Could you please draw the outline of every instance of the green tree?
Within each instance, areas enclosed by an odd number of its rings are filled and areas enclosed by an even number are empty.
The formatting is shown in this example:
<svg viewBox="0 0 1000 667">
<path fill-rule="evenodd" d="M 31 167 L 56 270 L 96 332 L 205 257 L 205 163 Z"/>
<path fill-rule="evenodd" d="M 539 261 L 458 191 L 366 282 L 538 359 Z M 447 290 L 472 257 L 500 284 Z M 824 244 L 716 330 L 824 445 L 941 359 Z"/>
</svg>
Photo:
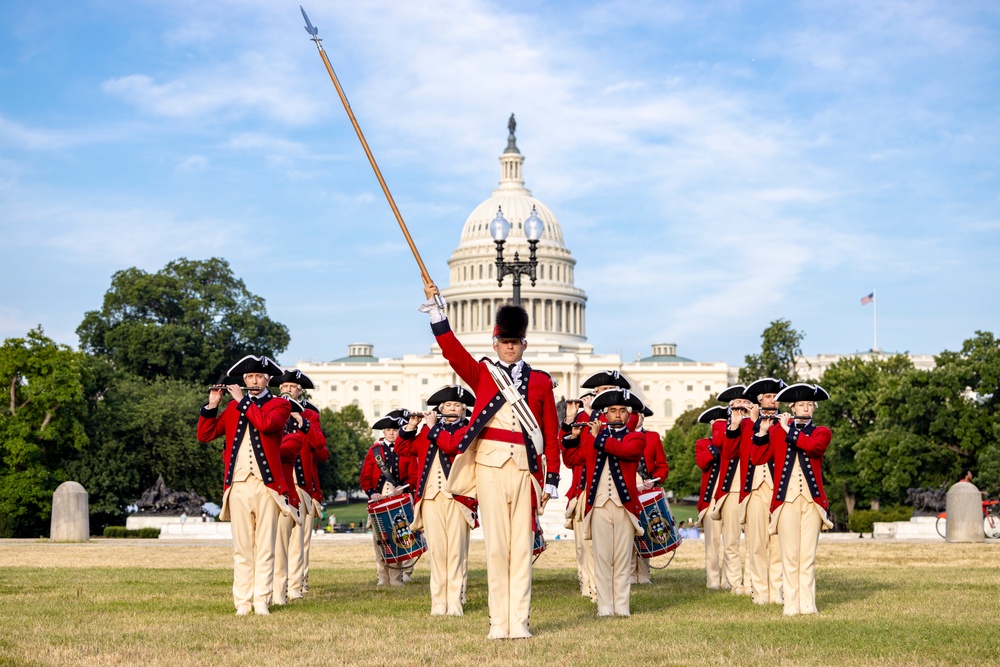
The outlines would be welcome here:
<svg viewBox="0 0 1000 667">
<path fill-rule="evenodd" d="M 133 268 L 117 272 L 100 310 L 87 312 L 77 331 L 83 351 L 109 357 L 122 369 L 144 378 L 164 377 L 206 384 L 216 381 L 230 364 L 248 354 L 264 354 L 275 357 L 285 349 L 290 339 L 287 328 L 267 317 L 264 300 L 248 291 L 243 281 L 234 276 L 224 259 L 192 260 L 181 258 L 167 264 L 163 270 L 152 274 Z"/>
<path fill-rule="evenodd" d="M 953 469 L 952 482 L 963 467 L 974 469 L 976 486 L 994 496 L 1000 494 L 1000 341 L 992 333 L 977 331 L 975 337 L 966 340 L 959 352 L 945 351 L 936 357 L 935 373 L 948 388 L 946 407 L 951 409 L 955 418 L 950 448 L 960 456 L 957 468 Z M 938 425 L 944 420 L 938 418 Z"/>
<path fill-rule="evenodd" d="M 6 409 L 0 411 L 0 537 L 35 537 L 48 532 L 47 522 L 51 509 L 51 494 L 65 478 L 62 467 L 64 460 L 83 449 L 88 442 L 82 420 L 84 396 L 80 373 L 82 355 L 47 338 L 40 326 L 21 338 L 8 338 L 0 349 L 0 381 L 7 390 L 9 398 Z"/>
<path fill-rule="evenodd" d="M 666 487 L 672 490 L 677 498 L 695 495 L 699 492 L 702 472 L 695 462 L 694 452 L 696 441 L 701 438 L 710 437 L 710 426 L 706 424 L 699 424 L 696 419 L 707 408 L 720 403 L 710 398 L 705 404 L 687 411 L 678 416 L 673 425 L 665 434 L 663 438 L 665 452 L 670 468 L 670 473 Z"/>
<path fill-rule="evenodd" d="M 831 504 L 831 514 L 841 521 L 852 515 L 859 501 L 867 506 L 871 499 L 883 497 L 882 480 L 872 471 L 861 474 L 856 456 L 856 447 L 860 441 L 882 427 L 880 419 L 882 403 L 894 386 L 899 384 L 903 375 L 913 371 L 913 365 L 905 355 L 896 355 L 885 359 L 876 358 L 868 360 L 857 357 L 846 357 L 832 364 L 825 372 L 819 382 L 830 394 L 830 399 L 819 403 L 815 417 L 816 422 L 830 427 L 834 435 L 824 460 L 824 473 L 825 489 Z"/>
<path fill-rule="evenodd" d="M 762 333 L 761 354 L 745 355 L 745 366 L 739 371 L 739 382 L 748 383 L 764 377 L 775 377 L 783 379 L 790 384 L 801 381 L 796 371 L 796 358 L 802 355 L 801 344 L 804 335 L 793 329 L 789 320 L 779 319 L 772 322 Z"/>
<path fill-rule="evenodd" d="M 126 517 L 126 506 L 138 497 L 144 452 L 133 449 L 119 437 L 121 426 L 120 412 L 125 396 L 116 390 L 122 383 L 125 373 L 117 368 L 106 358 L 83 355 L 81 378 L 86 399 L 83 420 L 89 444 L 75 456 L 65 461 L 66 477 L 84 485 L 89 497 L 91 534 L 101 534 L 106 525 L 122 525 Z"/>
<path fill-rule="evenodd" d="M 162 474 L 169 487 L 181 490 L 193 490 L 215 502 L 220 502 L 222 478 L 221 463 L 222 438 L 207 444 L 197 443 L 196 430 L 200 407 L 206 402 L 206 387 L 187 382 L 162 378 L 147 380 L 115 368 L 106 358 L 90 357 L 84 365 L 83 378 L 87 399 L 85 424 L 90 445 L 65 464 L 69 477 L 83 484 L 90 496 L 92 530 L 97 534 L 106 525 L 121 524 L 126 515 L 126 507 L 137 499 Z"/>
<path fill-rule="evenodd" d="M 368 449 L 372 443 L 372 430 L 360 408 L 349 404 L 335 413 L 326 407 L 321 412 L 321 420 L 331 455 L 327 462 L 320 463 L 319 468 L 321 483 L 325 493 L 332 496 L 338 491 L 352 492 L 360 489 L 359 478 L 362 464 Z"/>
</svg>

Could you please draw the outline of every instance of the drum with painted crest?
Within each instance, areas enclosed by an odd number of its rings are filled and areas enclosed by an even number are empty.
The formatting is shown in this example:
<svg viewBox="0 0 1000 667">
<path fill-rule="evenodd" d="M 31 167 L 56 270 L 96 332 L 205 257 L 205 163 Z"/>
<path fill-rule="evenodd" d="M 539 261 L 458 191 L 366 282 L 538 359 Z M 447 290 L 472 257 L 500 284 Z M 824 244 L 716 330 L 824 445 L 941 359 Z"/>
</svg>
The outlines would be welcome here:
<svg viewBox="0 0 1000 667">
<path fill-rule="evenodd" d="M 682 541 L 671 513 L 663 489 L 656 489 L 638 496 L 641 506 L 641 512 L 637 519 L 644 530 L 644 536 L 634 538 L 636 549 L 640 557 L 649 558 L 668 553 L 676 549 Z"/>
<path fill-rule="evenodd" d="M 537 558 L 540 554 L 546 550 L 547 545 L 543 535 L 543 532 L 536 516 L 533 519 L 533 526 L 534 530 L 533 535 L 533 547 L 532 554 L 533 558 Z"/>
<path fill-rule="evenodd" d="M 416 558 L 424 553 L 427 548 L 425 538 L 421 532 L 411 530 L 413 513 L 411 497 L 408 493 L 385 498 L 368 504 L 368 510 L 386 564 L 397 564 Z"/>
</svg>

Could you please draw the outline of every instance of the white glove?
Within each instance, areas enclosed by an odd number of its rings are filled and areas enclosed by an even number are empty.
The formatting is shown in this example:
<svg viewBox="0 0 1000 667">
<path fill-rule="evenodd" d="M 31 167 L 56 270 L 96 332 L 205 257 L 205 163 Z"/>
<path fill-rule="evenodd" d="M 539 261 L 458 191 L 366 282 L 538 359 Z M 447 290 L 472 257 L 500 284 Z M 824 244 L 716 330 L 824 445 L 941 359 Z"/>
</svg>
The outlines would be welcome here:
<svg viewBox="0 0 1000 667">
<path fill-rule="evenodd" d="M 437 300 L 432 298 L 421 305 L 418 309 L 421 312 L 429 314 L 431 323 L 437 323 L 448 319 L 440 307 Z M 444 303 L 443 297 L 441 297 L 441 303 Z"/>
</svg>

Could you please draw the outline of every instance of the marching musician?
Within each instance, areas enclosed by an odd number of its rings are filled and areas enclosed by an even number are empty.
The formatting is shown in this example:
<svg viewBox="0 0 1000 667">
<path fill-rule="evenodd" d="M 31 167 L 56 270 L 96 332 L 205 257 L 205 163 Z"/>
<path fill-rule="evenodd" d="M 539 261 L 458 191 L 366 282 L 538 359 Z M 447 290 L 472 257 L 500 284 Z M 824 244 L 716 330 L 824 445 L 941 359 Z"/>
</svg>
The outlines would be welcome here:
<svg viewBox="0 0 1000 667">
<path fill-rule="evenodd" d="M 734 385 L 721 392 L 716 400 L 729 403 L 728 422 L 721 427 L 713 426 L 713 444 L 721 448 L 720 467 L 723 478 L 717 487 L 711 512 L 712 518 L 722 522 L 723 572 L 722 588 L 737 594 L 745 594 L 743 569 L 740 551 L 741 520 L 740 496 L 743 486 L 740 462 L 741 444 L 743 440 L 749 441 L 752 436 L 752 427 L 757 417 L 757 406 L 745 396 L 745 385 Z"/>
<path fill-rule="evenodd" d="M 715 591 L 722 587 L 722 573 L 721 566 L 723 559 L 721 536 L 721 521 L 712 517 L 710 510 L 713 498 L 721 478 L 720 473 L 721 447 L 713 445 L 712 437 L 697 439 L 695 446 L 695 460 L 702 473 L 697 507 L 698 515 L 698 524 L 704 529 L 706 572 L 706 587 Z M 716 406 L 706 410 L 699 415 L 698 422 L 708 424 L 713 431 L 717 422 L 724 430 L 727 417 L 727 409 L 721 406 Z"/>
<path fill-rule="evenodd" d="M 274 565 L 273 604 L 285 606 L 290 598 L 291 579 L 292 573 L 291 560 L 293 552 L 292 545 L 295 540 L 299 541 L 298 548 L 301 553 L 301 531 L 295 531 L 308 514 L 299 493 L 289 491 L 289 501 L 296 511 L 295 516 L 283 514 L 279 517 L 274 549 L 275 553 Z M 308 422 L 302 418 L 303 406 L 293 399 L 289 398 L 292 412 L 285 426 L 280 448 L 282 472 L 289 486 L 295 478 L 295 465 L 300 456 L 301 448 L 308 447 L 303 427 L 308 430 Z"/>
<path fill-rule="evenodd" d="M 593 550 L 591 540 L 584 540 L 583 521 L 583 511 L 584 503 L 580 500 L 585 488 L 585 467 L 583 462 L 573 466 L 566 458 L 566 449 L 564 445 L 563 452 L 563 465 L 571 471 L 572 477 L 571 486 L 567 493 L 567 504 L 564 527 L 573 531 L 579 583 L 582 596 L 587 597 L 596 602 L 596 595 L 593 582 Z M 570 438 L 575 421 L 585 425 L 591 420 L 591 403 L 595 393 L 587 392 L 578 399 L 567 400 L 566 418 L 562 427 L 563 439 Z"/>
<path fill-rule="evenodd" d="M 626 427 L 631 413 L 643 409 L 641 401 L 627 390 L 615 388 L 603 391 L 594 398 L 593 407 L 602 410 L 606 418 L 605 424 L 596 419 L 587 425 L 575 424 L 570 438 L 564 440 L 567 460 L 573 464 L 584 463 L 587 479 L 584 531 L 593 541 L 597 606 L 597 616 L 629 616 L 632 562 L 635 536 L 644 534 L 638 519 L 641 511 L 635 473 L 646 446 L 644 434 L 629 431 Z"/>
<path fill-rule="evenodd" d="M 653 412 L 649 407 L 644 405 L 637 422 L 636 431 L 642 433 L 646 441 L 643 457 L 639 460 L 636 481 L 638 491 L 643 494 L 663 484 L 669 473 L 669 466 L 666 459 L 663 443 L 658 433 L 654 431 L 648 431 L 643 427 L 644 419 L 653 416 Z M 632 557 L 633 567 L 630 577 L 631 583 L 644 584 L 651 584 L 649 559 L 642 556 L 635 550 Z"/>
<path fill-rule="evenodd" d="M 790 402 L 791 414 L 781 413 L 769 432 L 776 471 L 781 471 L 771 502 L 770 532 L 778 534 L 782 558 L 783 612 L 786 616 L 818 613 L 815 597 L 815 564 L 820 530 L 834 527 L 827 514 L 829 505 L 823 485 L 822 472 L 823 458 L 832 438 L 831 429 L 812 423 L 816 402 L 829 399 L 829 394 L 819 385 L 793 384 L 782 390 L 776 397 L 776 402 Z"/>
<path fill-rule="evenodd" d="M 759 415 L 752 427 L 750 440 L 741 439 L 740 464 L 743 484 L 740 496 L 742 507 L 747 556 L 747 574 L 752 601 L 756 604 L 781 603 L 781 556 L 777 536 L 769 534 L 770 505 L 773 494 L 773 454 L 769 436 L 769 429 L 777 423 L 777 411 L 776 394 L 787 386 L 783 380 L 769 377 L 760 379 L 748 385 L 745 394 L 752 401 L 759 405 Z"/>
<path fill-rule="evenodd" d="M 446 488 L 450 493 L 478 498 L 487 554 L 488 595 L 491 626 L 488 639 L 530 638 L 529 624 L 534 516 L 542 511 L 549 497 L 557 497 L 559 477 L 559 424 L 550 375 L 531 368 L 522 358 L 527 345 L 528 314 L 519 306 L 506 305 L 497 309 L 492 343 L 500 361 L 474 359 L 455 336 L 442 309 L 436 285 L 425 285 L 426 302 L 419 308 L 430 315 L 432 331 L 451 367 L 463 381 L 475 391 L 476 399 L 470 426 L 461 439 Z"/>
<path fill-rule="evenodd" d="M 425 415 L 411 413 L 409 421 L 400 431 L 395 448 L 400 456 L 415 456 L 420 479 L 414 490 L 414 509 L 412 530 L 424 530 L 430 562 L 431 615 L 463 616 L 463 602 L 467 569 L 470 531 L 476 524 L 474 500 L 461 496 L 455 497 L 445 489 L 459 440 L 469 422 L 465 417 L 466 407 L 475 405 L 475 395 L 460 385 L 449 385 L 438 390 L 427 399 L 427 405 L 437 408 Z M 417 432 L 422 418 L 427 424 Z"/>
<path fill-rule="evenodd" d="M 394 410 L 373 424 L 372 430 L 382 430 L 383 436 L 370 447 L 363 462 L 359 480 L 361 489 L 369 496 L 369 502 L 377 502 L 386 497 L 396 496 L 405 492 L 415 484 L 413 478 L 413 457 L 400 457 L 394 449 L 399 430 L 409 419 L 409 412 L 405 410 Z M 373 540 L 378 586 L 403 584 L 405 567 L 391 566 L 387 565 L 379 541 L 378 531 L 373 529 Z"/>
<path fill-rule="evenodd" d="M 609 369 L 593 374 L 584 381 L 581 386 L 592 391 L 595 396 L 604 391 L 611 389 L 618 389 L 633 390 L 632 383 L 625 374 L 617 370 Z M 639 421 L 640 413 L 634 412 L 629 415 L 628 430 L 632 431 L 636 429 Z M 603 411 L 594 411 L 598 419 L 606 422 Z"/>
<path fill-rule="evenodd" d="M 308 588 L 309 558 L 313 528 L 316 517 L 322 515 L 323 496 L 319 480 L 318 463 L 328 460 L 330 455 L 325 435 L 321 427 L 319 408 L 304 397 L 304 390 L 316 388 L 310 378 L 297 369 L 289 369 L 271 383 L 273 387 L 277 383 L 281 395 L 289 397 L 301 404 L 302 431 L 305 441 L 293 465 L 293 476 L 288 479 L 290 486 L 293 482 L 300 501 L 300 517 L 302 521 L 294 526 L 289 549 L 289 578 L 287 596 L 290 601 L 304 596 Z"/>
<path fill-rule="evenodd" d="M 197 439 L 205 444 L 224 434 L 224 489 L 220 521 L 231 520 L 234 552 L 233 598 L 237 616 L 248 615 L 252 609 L 256 615 L 268 615 L 273 591 L 274 546 L 279 514 L 292 514 L 288 485 L 281 468 L 280 447 L 283 431 L 291 411 L 289 401 L 272 396 L 267 388 L 270 378 L 281 374 L 281 369 L 268 357 L 247 355 L 227 371 L 228 377 L 242 377 L 248 392 L 236 384 L 211 387 L 207 405 L 201 409 L 197 430 Z M 225 390 L 233 397 L 220 417 L 217 411 Z"/>
</svg>

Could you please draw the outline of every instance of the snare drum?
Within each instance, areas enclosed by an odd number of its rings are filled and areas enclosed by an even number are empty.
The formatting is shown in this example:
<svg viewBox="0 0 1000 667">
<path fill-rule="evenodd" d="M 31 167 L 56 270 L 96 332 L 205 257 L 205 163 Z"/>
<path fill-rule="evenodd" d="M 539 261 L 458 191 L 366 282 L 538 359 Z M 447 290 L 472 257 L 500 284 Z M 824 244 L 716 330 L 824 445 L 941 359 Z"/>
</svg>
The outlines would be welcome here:
<svg viewBox="0 0 1000 667">
<path fill-rule="evenodd" d="M 413 512 L 410 494 L 401 494 L 368 504 L 368 512 L 377 535 L 384 559 L 387 564 L 397 564 L 416 558 L 427 550 L 425 538 L 420 531 L 412 531 L 410 525 L 413 519 Z"/>
<path fill-rule="evenodd" d="M 661 555 L 677 549 L 682 540 L 678 533 L 662 488 L 639 495 L 641 507 L 641 512 L 638 518 L 640 524 L 644 530 L 644 536 L 635 538 L 636 549 L 640 557 L 649 558 Z"/>
<path fill-rule="evenodd" d="M 545 551 L 547 545 L 543 535 L 543 533 L 536 516 L 533 520 L 534 531 L 532 557 L 535 558 Z"/>
</svg>

